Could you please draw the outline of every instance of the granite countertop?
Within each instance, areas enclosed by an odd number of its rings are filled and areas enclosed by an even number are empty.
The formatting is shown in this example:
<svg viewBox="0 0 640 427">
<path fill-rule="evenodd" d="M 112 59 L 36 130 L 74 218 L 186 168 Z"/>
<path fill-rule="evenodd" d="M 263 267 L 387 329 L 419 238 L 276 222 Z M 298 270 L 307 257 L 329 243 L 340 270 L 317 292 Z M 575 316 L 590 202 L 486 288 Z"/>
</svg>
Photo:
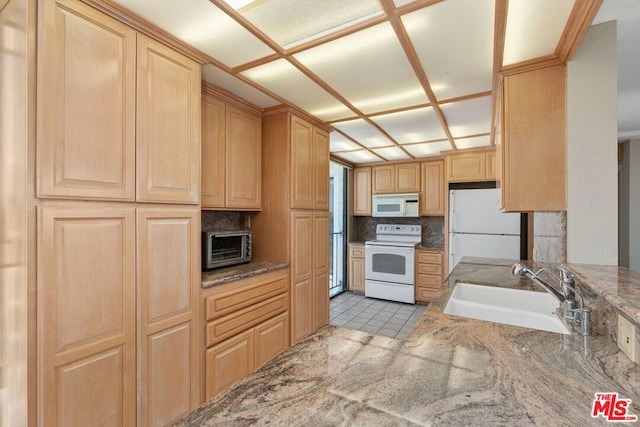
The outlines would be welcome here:
<svg viewBox="0 0 640 427">
<path fill-rule="evenodd" d="M 289 264 L 285 262 L 262 260 L 255 260 L 248 263 L 220 268 L 209 271 L 202 272 L 202 287 L 206 288 L 242 279 L 260 274 L 285 268 L 287 268 Z"/>
<path fill-rule="evenodd" d="M 605 419 L 591 417 L 592 403 L 596 392 L 618 392 L 621 398 L 632 399 L 629 414 L 640 415 L 640 368 L 626 357 L 608 336 L 563 335 L 441 314 L 441 308 L 456 281 L 463 280 L 482 284 L 536 289 L 528 281 L 510 274 L 511 261 L 497 262 L 466 258 L 456 268 L 407 340 L 403 341 L 327 325 L 179 422 L 177 426 L 252 425 L 289 426 L 306 425 L 535 425 L 605 425 Z"/>
<path fill-rule="evenodd" d="M 445 248 L 428 245 L 423 245 L 421 244 L 416 247 L 418 249 L 436 251 L 443 251 L 444 249 Z M 363 241 L 351 241 L 347 244 L 354 245 L 363 245 L 366 243 Z"/>
</svg>

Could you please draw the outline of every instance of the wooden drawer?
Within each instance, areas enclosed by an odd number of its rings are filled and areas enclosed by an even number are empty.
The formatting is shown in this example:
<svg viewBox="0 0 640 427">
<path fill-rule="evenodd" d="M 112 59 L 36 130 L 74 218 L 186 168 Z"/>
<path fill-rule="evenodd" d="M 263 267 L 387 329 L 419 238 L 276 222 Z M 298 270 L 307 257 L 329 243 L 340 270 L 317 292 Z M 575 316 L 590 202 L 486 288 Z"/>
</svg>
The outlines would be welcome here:
<svg viewBox="0 0 640 427">
<path fill-rule="evenodd" d="M 429 288 L 418 286 L 416 288 L 416 300 L 422 302 L 430 302 L 435 296 L 437 292 L 437 289 Z"/>
<path fill-rule="evenodd" d="M 214 345 L 230 337 L 255 326 L 260 323 L 268 319 L 286 311 L 289 303 L 288 293 L 276 296 L 233 313 L 229 315 L 212 321 L 207 324 L 206 331 L 206 347 Z"/>
<path fill-rule="evenodd" d="M 349 245 L 349 257 L 354 258 L 364 258 L 365 255 L 364 250 L 364 246 L 362 245 Z"/>
<path fill-rule="evenodd" d="M 425 274 L 442 276 L 442 265 L 426 264 L 418 264 L 417 269 L 418 274 Z"/>
<path fill-rule="evenodd" d="M 438 276 L 422 274 L 417 275 L 416 285 L 420 287 L 425 287 L 437 289 L 441 286 L 442 282 L 442 277 Z"/>
<path fill-rule="evenodd" d="M 437 252 L 418 251 L 418 263 L 435 264 L 442 265 L 442 253 Z"/>
<path fill-rule="evenodd" d="M 213 292 L 213 295 L 207 297 L 205 302 L 206 308 L 206 319 L 207 321 L 222 317 L 232 312 L 239 310 L 287 291 L 288 285 L 288 270 L 285 269 L 253 277 L 213 288 L 206 295 Z"/>
</svg>

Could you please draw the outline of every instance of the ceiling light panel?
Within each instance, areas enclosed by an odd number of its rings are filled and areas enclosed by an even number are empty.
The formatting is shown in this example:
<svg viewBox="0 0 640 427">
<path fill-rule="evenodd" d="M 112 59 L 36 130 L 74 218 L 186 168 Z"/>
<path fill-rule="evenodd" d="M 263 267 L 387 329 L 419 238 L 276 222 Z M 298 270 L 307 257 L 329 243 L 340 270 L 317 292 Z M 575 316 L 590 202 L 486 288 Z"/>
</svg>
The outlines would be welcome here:
<svg viewBox="0 0 640 427">
<path fill-rule="evenodd" d="M 489 91 L 492 89 L 494 18 L 495 0 L 447 0 L 403 16 L 402 20 L 423 66 L 436 97 L 440 100 Z"/>
<path fill-rule="evenodd" d="M 384 23 L 321 45 L 295 55 L 295 58 L 339 92 L 356 107 L 367 114 L 385 110 L 404 107 L 429 102 L 390 24 Z"/>
<path fill-rule="evenodd" d="M 382 14 L 382 9 L 378 0 L 325 0 L 321 1 L 313 0 L 270 0 L 266 1 L 230 0 L 224 0 L 233 7 L 244 17 L 274 41 L 285 49 L 322 37 Z"/>
<path fill-rule="evenodd" d="M 115 0 L 115 2 L 168 32 L 183 41 L 231 67 L 252 61 L 276 53 L 272 50 L 208 0 L 194 0 L 166 1 L 160 6 L 157 2 L 146 0 Z"/>
<path fill-rule="evenodd" d="M 442 139 L 446 139 L 447 137 L 432 107 L 415 109 L 372 117 L 372 120 L 382 127 L 394 140 L 401 144 L 414 143 Z"/>
<path fill-rule="evenodd" d="M 363 119 L 356 119 L 347 121 L 335 123 L 332 126 L 338 129 L 359 143 L 369 148 L 391 146 L 395 144 Z"/>
<path fill-rule="evenodd" d="M 336 154 L 341 158 L 347 161 L 355 164 L 362 163 L 366 163 L 382 161 L 382 159 L 368 151 L 364 150 L 347 152 Z"/>
<path fill-rule="evenodd" d="M 330 152 L 352 151 L 357 150 L 363 148 L 350 140 L 343 135 L 338 132 L 333 131 L 330 135 Z"/>
<path fill-rule="evenodd" d="M 440 156 L 442 151 L 448 151 L 452 148 L 448 141 L 440 141 L 442 142 L 426 143 L 422 144 L 408 145 L 404 146 L 405 149 L 414 156 L 418 158 L 425 157 L 429 157 Z"/>
<path fill-rule="evenodd" d="M 292 104 L 297 106 L 312 115 L 326 121 L 337 120 L 354 116 L 354 113 L 319 86 L 286 60 L 280 59 L 243 72 L 243 75 L 267 89 L 280 95 Z"/>
<path fill-rule="evenodd" d="M 441 107 L 446 119 L 451 133 L 454 138 L 485 133 L 489 133 L 491 129 L 490 116 L 491 118 L 491 98 L 488 96 L 442 105 Z"/>
<path fill-rule="evenodd" d="M 508 6 L 503 65 L 508 65 L 540 57 L 554 53 L 575 2 L 575 0 L 510 0 Z"/>
<path fill-rule="evenodd" d="M 374 152 L 387 160 L 399 160 L 412 158 L 406 154 L 403 150 L 398 147 L 389 147 L 387 148 L 373 149 Z"/>
<path fill-rule="evenodd" d="M 267 95 L 241 80 L 233 76 L 210 64 L 203 65 L 202 78 L 207 82 L 223 89 L 261 108 L 269 108 L 282 103 Z"/>
<path fill-rule="evenodd" d="M 490 144 L 490 135 L 482 136 L 460 139 L 455 139 L 456 148 L 461 149 L 488 147 Z"/>
</svg>

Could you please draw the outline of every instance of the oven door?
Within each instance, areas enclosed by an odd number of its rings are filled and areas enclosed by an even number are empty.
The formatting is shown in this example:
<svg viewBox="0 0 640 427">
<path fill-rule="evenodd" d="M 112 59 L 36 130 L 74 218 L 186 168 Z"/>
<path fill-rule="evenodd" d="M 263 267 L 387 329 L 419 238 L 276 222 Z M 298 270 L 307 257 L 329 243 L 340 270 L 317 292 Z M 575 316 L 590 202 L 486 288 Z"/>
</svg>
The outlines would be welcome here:
<svg viewBox="0 0 640 427">
<path fill-rule="evenodd" d="M 412 247 L 381 246 L 373 244 L 367 244 L 365 247 L 365 279 L 388 282 L 413 285 L 415 282 L 415 249 Z"/>
</svg>

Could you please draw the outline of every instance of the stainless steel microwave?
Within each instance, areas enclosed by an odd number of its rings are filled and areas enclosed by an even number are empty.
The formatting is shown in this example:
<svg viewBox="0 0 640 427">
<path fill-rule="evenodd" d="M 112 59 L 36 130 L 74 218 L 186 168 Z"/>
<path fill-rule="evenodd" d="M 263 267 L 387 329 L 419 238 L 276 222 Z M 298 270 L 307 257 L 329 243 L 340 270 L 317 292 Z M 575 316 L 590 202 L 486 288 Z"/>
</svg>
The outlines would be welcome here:
<svg viewBox="0 0 640 427">
<path fill-rule="evenodd" d="M 203 270 L 208 270 L 220 267 L 246 263 L 251 261 L 251 234 L 250 230 L 234 230 L 232 231 L 210 231 L 202 233 L 202 266 Z"/>
</svg>

